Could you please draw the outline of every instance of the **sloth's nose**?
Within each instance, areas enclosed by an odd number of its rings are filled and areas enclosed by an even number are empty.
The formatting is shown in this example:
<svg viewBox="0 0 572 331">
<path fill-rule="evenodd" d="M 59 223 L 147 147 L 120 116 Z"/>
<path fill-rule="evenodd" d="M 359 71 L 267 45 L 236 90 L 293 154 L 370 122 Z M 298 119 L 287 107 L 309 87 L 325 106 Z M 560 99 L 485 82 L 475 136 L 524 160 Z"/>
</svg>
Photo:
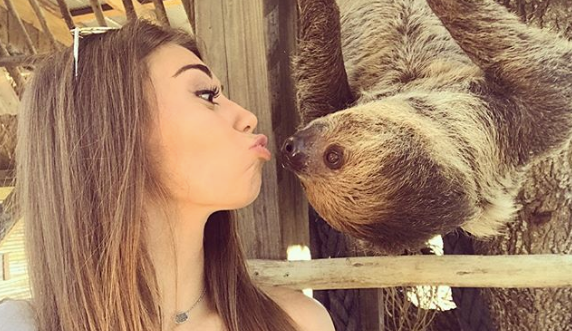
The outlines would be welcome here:
<svg viewBox="0 0 572 331">
<path fill-rule="evenodd" d="M 293 171 L 298 172 L 304 169 L 307 165 L 308 157 L 305 148 L 305 138 L 297 134 L 295 134 L 286 140 L 282 146 L 281 151 L 282 156 L 283 160 L 283 166 Z"/>
</svg>

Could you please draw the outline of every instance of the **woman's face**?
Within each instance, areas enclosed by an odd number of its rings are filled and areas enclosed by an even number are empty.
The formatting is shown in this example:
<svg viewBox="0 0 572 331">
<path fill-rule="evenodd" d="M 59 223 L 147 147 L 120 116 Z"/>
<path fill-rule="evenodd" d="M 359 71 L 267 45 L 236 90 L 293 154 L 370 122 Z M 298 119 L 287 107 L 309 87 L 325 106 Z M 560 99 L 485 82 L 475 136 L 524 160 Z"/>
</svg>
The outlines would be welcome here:
<svg viewBox="0 0 572 331">
<path fill-rule="evenodd" d="M 156 50 L 149 56 L 148 63 L 152 85 L 156 96 L 158 116 L 152 127 L 149 142 L 154 158 L 159 164 L 159 169 L 173 198 L 179 202 L 214 211 L 241 208 L 251 203 L 258 195 L 261 183 L 261 170 L 264 162 L 270 160 L 270 153 L 259 145 L 266 145 L 266 137 L 252 133 L 258 124 L 256 116 L 225 97 L 220 91 L 221 87 L 220 82 L 209 69 L 194 53 L 176 44 L 168 44 Z"/>
</svg>

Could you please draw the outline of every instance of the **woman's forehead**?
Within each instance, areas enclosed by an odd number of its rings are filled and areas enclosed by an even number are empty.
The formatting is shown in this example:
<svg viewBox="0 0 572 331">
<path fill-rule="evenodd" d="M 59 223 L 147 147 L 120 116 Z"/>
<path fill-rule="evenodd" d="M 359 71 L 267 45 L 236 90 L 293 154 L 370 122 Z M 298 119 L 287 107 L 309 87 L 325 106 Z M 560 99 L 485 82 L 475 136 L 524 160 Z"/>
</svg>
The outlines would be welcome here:
<svg viewBox="0 0 572 331">
<path fill-rule="evenodd" d="M 163 75 L 168 76 L 172 76 L 182 67 L 186 65 L 201 64 L 206 66 L 198 56 L 191 51 L 179 45 L 173 43 L 169 43 L 160 47 L 149 55 L 148 60 L 149 69 L 152 76 Z"/>
</svg>

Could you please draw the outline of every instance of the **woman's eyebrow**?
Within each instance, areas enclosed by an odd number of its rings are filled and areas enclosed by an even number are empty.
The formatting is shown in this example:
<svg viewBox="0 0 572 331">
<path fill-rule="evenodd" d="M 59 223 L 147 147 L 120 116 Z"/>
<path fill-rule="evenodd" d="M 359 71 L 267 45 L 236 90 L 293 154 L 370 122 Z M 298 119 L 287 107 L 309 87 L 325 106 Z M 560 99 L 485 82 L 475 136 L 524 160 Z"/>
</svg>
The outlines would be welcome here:
<svg viewBox="0 0 572 331">
<path fill-rule="evenodd" d="M 200 64 L 189 64 L 182 67 L 172 76 L 173 78 L 178 76 L 179 75 L 183 72 L 190 69 L 196 69 L 201 71 L 208 75 L 212 80 L 212 74 L 208 67 L 204 65 Z"/>
</svg>

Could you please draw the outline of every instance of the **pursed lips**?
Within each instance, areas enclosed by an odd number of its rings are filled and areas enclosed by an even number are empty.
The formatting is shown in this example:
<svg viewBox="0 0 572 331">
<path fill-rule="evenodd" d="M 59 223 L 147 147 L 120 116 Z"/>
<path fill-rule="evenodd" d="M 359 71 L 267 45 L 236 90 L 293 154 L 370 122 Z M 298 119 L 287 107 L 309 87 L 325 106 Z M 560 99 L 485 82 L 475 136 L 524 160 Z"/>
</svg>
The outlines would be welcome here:
<svg viewBox="0 0 572 331">
<path fill-rule="evenodd" d="M 251 149 L 256 147 L 259 146 L 266 147 L 267 145 L 268 139 L 265 135 L 261 134 L 259 135 L 257 135 L 254 143 L 251 147 Z"/>
<path fill-rule="evenodd" d="M 252 150 L 255 150 L 262 158 L 268 161 L 271 159 L 271 154 L 269 150 L 267 149 L 268 139 L 265 135 L 261 134 L 257 135 L 253 145 L 249 148 Z"/>
</svg>

